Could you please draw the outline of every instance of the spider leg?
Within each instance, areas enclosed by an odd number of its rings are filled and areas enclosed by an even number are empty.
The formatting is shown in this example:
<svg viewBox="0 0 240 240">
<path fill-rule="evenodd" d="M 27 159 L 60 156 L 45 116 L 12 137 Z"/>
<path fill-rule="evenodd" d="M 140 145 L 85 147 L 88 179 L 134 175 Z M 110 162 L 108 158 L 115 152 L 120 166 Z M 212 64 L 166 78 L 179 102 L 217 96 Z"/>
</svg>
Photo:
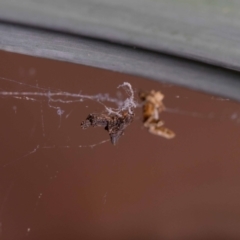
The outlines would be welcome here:
<svg viewBox="0 0 240 240">
<path fill-rule="evenodd" d="M 163 126 L 157 127 L 159 126 L 153 126 L 153 125 L 149 127 L 149 132 L 155 135 L 160 136 L 161 136 L 167 139 L 171 139 L 175 137 L 175 133 L 171 130 Z"/>
</svg>

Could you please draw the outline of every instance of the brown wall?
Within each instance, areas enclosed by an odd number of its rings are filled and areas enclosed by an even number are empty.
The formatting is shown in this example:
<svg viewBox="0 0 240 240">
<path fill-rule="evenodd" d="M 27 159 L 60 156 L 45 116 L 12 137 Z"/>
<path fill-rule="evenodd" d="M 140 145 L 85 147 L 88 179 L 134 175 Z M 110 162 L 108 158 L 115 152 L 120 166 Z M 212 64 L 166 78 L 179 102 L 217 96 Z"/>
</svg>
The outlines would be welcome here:
<svg viewBox="0 0 240 240">
<path fill-rule="evenodd" d="M 228 99 L 208 95 L 175 86 L 158 83 L 150 80 L 89 67 L 8 53 L 0 52 L 0 179 L 0 235 L 3 240 L 26 239 L 201 239 L 240 239 L 240 150 L 239 146 L 240 120 L 240 105 Z M 97 145 L 108 138 L 108 133 L 100 128 L 80 129 L 80 123 L 90 113 L 101 113 L 105 108 L 95 100 L 71 98 L 72 94 L 79 93 L 94 96 L 100 93 L 109 93 L 112 98 L 117 98 L 118 91 L 117 86 L 124 82 L 130 82 L 136 94 L 141 90 L 161 90 L 165 96 L 164 102 L 168 110 L 160 115 L 166 125 L 176 133 L 176 138 L 168 140 L 152 135 L 143 127 L 141 108 L 136 109 L 134 122 L 128 127 L 116 147 L 107 142 Z M 47 92 L 63 94 L 58 97 L 62 102 L 51 102 L 46 96 Z M 58 116 L 56 106 L 65 112 Z M 62 96 L 70 92 L 70 97 Z M 65 102 L 74 100 L 78 102 Z M 108 106 L 108 102 L 103 103 Z"/>
</svg>

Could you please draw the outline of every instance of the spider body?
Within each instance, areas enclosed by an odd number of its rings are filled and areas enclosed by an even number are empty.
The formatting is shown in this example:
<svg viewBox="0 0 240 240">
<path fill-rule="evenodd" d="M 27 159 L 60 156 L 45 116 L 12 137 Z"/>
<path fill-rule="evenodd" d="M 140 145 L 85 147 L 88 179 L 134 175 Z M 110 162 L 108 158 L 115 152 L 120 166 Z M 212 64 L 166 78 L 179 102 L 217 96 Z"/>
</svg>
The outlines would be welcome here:
<svg viewBox="0 0 240 240">
<path fill-rule="evenodd" d="M 170 139 L 175 137 L 175 133 L 169 129 L 163 126 L 164 122 L 160 120 L 160 113 L 165 110 L 165 107 L 163 103 L 164 96 L 160 91 L 156 91 L 152 90 L 151 92 L 147 93 L 141 93 L 139 94 L 140 98 L 143 102 L 143 119 L 144 125 L 147 129 L 148 127 L 149 132 L 155 135 L 161 136 L 165 138 Z"/>
</svg>

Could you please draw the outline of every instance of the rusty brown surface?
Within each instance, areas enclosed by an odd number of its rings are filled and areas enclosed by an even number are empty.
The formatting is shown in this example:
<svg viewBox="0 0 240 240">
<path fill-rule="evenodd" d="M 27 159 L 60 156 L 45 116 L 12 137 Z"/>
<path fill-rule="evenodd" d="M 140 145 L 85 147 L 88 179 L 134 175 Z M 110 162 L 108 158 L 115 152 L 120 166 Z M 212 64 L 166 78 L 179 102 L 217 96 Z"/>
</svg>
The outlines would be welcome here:
<svg viewBox="0 0 240 240">
<path fill-rule="evenodd" d="M 213 239 L 217 237 L 224 239 L 240 239 L 240 150 L 239 146 L 240 120 L 240 105 L 228 99 L 212 96 L 171 85 L 164 85 L 150 80 L 103 70 L 79 65 L 0 52 L 0 109 L 1 113 L 0 126 L 0 229 L 1 239 L 7 240 L 18 239 L 191 239 Z M 90 112 L 103 112 L 104 107 L 95 100 L 71 103 L 53 103 L 54 107 L 59 106 L 64 113 L 60 117 L 57 113 L 57 109 L 50 107 L 46 97 L 33 97 L 35 101 L 26 98 L 25 92 L 45 93 L 54 92 L 82 93 L 94 96 L 100 93 L 109 93 L 111 97 L 117 98 L 118 86 L 124 82 L 130 82 L 137 95 L 138 91 L 160 90 L 165 96 L 164 103 L 167 109 L 160 117 L 177 135 L 174 139 L 168 140 L 150 134 L 143 126 L 141 108 L 136 108 L 134 121 L 128 127 L 116 146 L 108 142 L 95 145 L 109 138 L 108 133 L 101 128 L 81 129 L 80 124 Z M 11 92 L 19 92 L 18 96 L 9 96 Z M 68 98 L 60 97 L 64 102 Z"/>
</svg>

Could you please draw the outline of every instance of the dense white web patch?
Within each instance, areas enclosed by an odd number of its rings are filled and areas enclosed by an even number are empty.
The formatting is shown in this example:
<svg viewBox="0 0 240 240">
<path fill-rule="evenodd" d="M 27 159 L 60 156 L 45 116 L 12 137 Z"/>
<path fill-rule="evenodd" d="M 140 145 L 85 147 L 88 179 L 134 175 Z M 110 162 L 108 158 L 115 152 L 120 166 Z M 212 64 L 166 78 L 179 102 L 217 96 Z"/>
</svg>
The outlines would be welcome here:
<svg viewBox="0 0 240 240">
<path fill-rule="evenodd" d="M 116 109 L 110 108 L 105 106 L 106 111 L 110 114 L 116 114 L 120 116 L 122 111 L 127 111 L 131 114 L 133 114 L 133 109 L 137 107 L 137 104 L 134 99 L 134 92 L 130 83 L 126 82 L 124 82 L 124 83 L 118 86 L 118 88 L 123 88 L 128 97 L 123 101 L 118 102 L 118 107 Z"/>
</svg>

